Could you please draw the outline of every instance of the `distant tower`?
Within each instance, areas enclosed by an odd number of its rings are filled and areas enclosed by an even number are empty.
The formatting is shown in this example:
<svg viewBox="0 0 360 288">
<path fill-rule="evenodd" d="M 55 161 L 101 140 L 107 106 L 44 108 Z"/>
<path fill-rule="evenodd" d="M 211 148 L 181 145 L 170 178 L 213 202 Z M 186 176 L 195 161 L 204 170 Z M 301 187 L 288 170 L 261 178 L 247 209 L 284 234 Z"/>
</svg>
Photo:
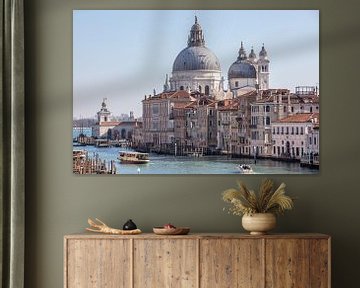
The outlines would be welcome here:
<svg viewBox="0 0 360 288">
<path fill-rule="evenodd" d="M 243 46 L 243 42 L 241 40 L 241 46 L 238 53 L 238 58 L 236 59 L 241 60 L 246 60 L 247 58 L 246 52 Z"/>
<path fill-rule="evenodd" d="M 130 111 L 130 115 L 129 120 L 133 121 L 134 119 L 134 112 L 132 111 Z"/>
<path fill-rule="evenodd" d="M 97 112 L 98 119 L 98 123 L 100 124 L 104 122 L 110 122 L 110 117 L 111 113 L 107 108 L 106 102 L 107 98 L 103 98 L 103 102 L 102 102 L 100 111 Z"/>
<path fill-rule="evenodd" d="M 170 87 L 168 78 L 168 74 L 166 74 L 166 77 L 165 82 L 163 88 L 164 86 L 164 88 L 163 92 L 167 92 L 170 91 Z"/>
<path fill-rule="evenodd" d="M 259 54 L 258 65 L 258 74 L 259 88 L 260 90 L 264 90 L 269 89 L 269 64 L 270 62 L 268 58 L 267 51 L 265 50 L 264 43 Z"/>
</svg>

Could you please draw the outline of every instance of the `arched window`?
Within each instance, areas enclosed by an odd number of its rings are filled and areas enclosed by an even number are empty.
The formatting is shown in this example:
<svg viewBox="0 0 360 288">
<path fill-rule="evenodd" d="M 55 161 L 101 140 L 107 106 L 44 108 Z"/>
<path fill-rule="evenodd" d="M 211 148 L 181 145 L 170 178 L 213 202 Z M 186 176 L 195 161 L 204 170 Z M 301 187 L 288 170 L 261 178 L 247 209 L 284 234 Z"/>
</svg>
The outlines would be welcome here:
<svg viewBox="0 0 360 288">
<path fill-rule="evenodd" d="M 180 86 L 180 90 L 184 90 L 184 86 Z"/>
<path fill-rule="evenodd" d="M 239 82 L 237 81 L 235 81 L 235 87 L 239 87 Z"/>
<path fill-rule="evenodd" d="M 200 84 L 198 88 L 200 93 L 202 92 L 202 88 Z"/>
<path fill-rule="evenodd" d="M 207 84 L 205 87 L 205 94 L 208 95 L 209 95 L 209 91 L 210 93 L 209 88 L 209 87 Z"/>
</svg>

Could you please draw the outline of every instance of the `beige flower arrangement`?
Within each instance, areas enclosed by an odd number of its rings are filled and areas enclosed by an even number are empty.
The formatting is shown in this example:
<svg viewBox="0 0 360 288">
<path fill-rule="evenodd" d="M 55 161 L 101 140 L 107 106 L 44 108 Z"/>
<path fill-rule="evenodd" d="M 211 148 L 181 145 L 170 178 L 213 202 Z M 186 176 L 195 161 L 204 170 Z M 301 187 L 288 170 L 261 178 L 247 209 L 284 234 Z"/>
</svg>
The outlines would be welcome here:
<svg viewBox="0 0 360 288">
<path fill-rule="evenodd" d="M 282 214 L 287 210 L 291 210 L 294 206 L 294 199 L 289 196 L 285 195 L 285 189 L 286 185 L 282 182 L 276 190 L 273 189 L 274 185 L 273 181 L 269 179 L 264 179 L 261 183 L 258 194 L 254 190 L 249 190 L 243 182 L 239 181 L 237 183 L 239 188 L 230 188 L 223 192 L 222 198 L 225 202 L 230 203 L 229 213 L 240 216 L 245 215 L 250 215 L 258 213 L 272 213 L 277 215 Z"/>
</svg>

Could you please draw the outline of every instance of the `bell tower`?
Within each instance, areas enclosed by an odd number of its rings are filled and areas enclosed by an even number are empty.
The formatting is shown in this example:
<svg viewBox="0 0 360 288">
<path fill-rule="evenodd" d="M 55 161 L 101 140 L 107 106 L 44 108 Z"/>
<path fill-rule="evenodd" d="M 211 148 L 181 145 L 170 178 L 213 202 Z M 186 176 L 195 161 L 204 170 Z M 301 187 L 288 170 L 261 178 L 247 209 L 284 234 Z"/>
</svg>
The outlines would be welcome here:
<svg viewBox="0 0 360 288">
<path fill-rule="evenodd" d="M 259 89 L 261 90 L 265 90 L 269 89 L 269 73 L 270 73 L 269 69 L 269 65 L 270 61 L 269 61 L 267 52 L 263 44 L 262 48 L 259 54 L 259 58 L 257 63 L 258 67 L 258 79 Z"/>
<path fill-rule="evenodd" d="M 102 102 L 100 111 L 97 112 L 98 119 L 98 123 L 100 124 L 104 122 L 110 122 L 110 117 L 111 113 L 107 108 L 106 102 L 107 98 L 103 98 L 103 102 Z"/>
</svg>

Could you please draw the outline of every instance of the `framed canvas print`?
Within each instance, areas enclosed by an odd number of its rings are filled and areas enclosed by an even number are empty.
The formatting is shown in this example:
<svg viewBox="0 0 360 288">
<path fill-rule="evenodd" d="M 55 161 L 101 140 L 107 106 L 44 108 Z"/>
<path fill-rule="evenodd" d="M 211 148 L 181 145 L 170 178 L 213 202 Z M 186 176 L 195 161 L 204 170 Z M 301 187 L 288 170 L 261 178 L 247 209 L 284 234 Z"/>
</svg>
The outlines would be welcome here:
<svg viewBox="0 0 360 288">
<path fill-rule="evenodd" d="M 319 53 L 319 10 L 313 10 L 83 10 L 73 10 L 73 173 L 78 174 L 307 174 L 318 173 L 320 164 L 319 137 L 320 128 Z"/>
</svg>

